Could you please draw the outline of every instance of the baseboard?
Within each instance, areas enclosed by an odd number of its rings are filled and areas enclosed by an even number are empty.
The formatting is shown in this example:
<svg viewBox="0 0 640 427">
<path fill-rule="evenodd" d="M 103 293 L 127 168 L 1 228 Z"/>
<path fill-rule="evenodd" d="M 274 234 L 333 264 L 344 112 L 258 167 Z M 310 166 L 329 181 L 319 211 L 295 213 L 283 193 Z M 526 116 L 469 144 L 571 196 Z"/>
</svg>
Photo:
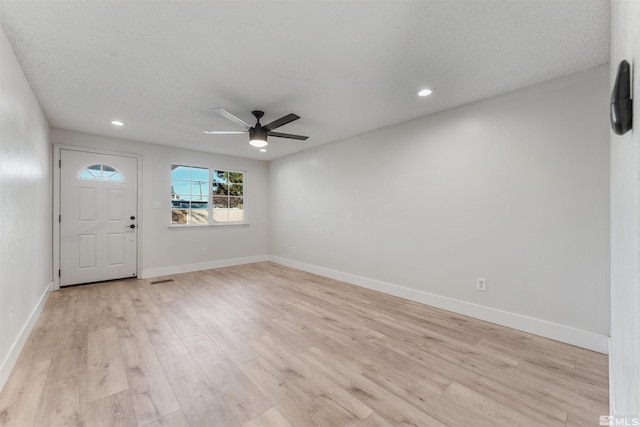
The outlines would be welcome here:
<svg viewBox="0 0 640 427">
<path fill-rule="evenodd" d="M 239 265 L 267 261 L 269 257 L 266 255 L 259 255 L 255 256 L 217 260 L 198 263 L 180 265 L 164 267 L 145 269 L 141 272 L 141 278 L 146 278 L 184 273 Z"/>
<path fill-rule="evenodd" d="M 30 314 L 26 322 L 23 326 L 15 340 L 11 346 L 6 358 L 0 367 L 0 391 L 2 390 L 8 379 L 29 336 L 45 305 L 49 295 L 53 288 L 53 282 L 50 282 L 45 289 L 38 302 Z"/>
<path fill-rule="evenodd" d="M 506 311 L 500 310 L 405 287 L 327 268 L 313 265 L 275 256 L 269 256 L 270 261 L 301 270 L 385 293 L 453 312 L 548 338 L 602 353 L 607 354 L 609 349 L 609 337 L 563 325 Z"/>
<path fill-rule="evenodd" d="M 616 401 L 617 395 L 615 389 L 615 385 L 613 379 L 618 377 L 617 369 L 615 368 L 614 361 L 612 345 L 612 340 L 610 337 L 609 340 L 608 346 L 609 352 L 609 356 L 608 361 L 609 369 L 608 374 L 609 372 L 609 415 L 615 418 L 616 414 Z"/>
</svg>

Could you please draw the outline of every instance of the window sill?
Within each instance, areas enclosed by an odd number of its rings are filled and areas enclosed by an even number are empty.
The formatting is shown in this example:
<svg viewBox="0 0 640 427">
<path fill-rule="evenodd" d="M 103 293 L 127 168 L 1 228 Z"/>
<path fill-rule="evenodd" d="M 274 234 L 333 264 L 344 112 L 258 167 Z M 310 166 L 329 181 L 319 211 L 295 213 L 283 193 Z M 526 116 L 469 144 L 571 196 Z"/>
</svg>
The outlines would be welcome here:
<svg viewBox="0 0 640 427">
<path fill-rule="evenodd" d="M 203 228 L 211 227 L 215 228 L 216 227 L 241 227 L 239 228 L 249 227 L 250 223 L 248 222 L 227 222 L 225 223 L 201 224 L 173 224 L 169 225 L 169 229 L 180 229 Z"/>
</svg>

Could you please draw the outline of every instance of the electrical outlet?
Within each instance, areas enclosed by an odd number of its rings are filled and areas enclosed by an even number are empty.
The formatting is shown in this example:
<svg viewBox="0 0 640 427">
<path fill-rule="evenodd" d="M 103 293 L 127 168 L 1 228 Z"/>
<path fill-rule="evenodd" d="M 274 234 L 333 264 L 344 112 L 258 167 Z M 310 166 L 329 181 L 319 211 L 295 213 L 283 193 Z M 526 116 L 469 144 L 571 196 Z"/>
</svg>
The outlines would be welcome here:
<svg viewBox="0 0 640 427">
<path fill-rule="evenodd" d="M 9 311 L 9 325 L 10 329 L 12 327 L 13 319 L 13 306 L 10 306 Z"/>
<path fill-rule="evenodd" d="M 486 292 L 487 290 L 487 279 L 483 278 L 477 278 L 476 281 L 476 289 L 477 291 Z"/>
<path fill-rule="evenodd" d="M 204 256 L 205 255 L 207 254 L 207 249 L 205 248 L 201 248 L 200 254 Z"/>
</svg>

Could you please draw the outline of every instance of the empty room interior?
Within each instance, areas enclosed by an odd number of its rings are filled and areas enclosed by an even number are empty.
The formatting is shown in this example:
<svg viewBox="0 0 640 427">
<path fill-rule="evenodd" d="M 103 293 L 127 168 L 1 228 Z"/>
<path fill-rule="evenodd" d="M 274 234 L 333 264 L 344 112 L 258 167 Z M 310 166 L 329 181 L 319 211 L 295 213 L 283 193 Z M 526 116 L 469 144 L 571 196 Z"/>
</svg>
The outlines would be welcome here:
<svg viewBox="0 0 640 427">
<path fill-rule="evenodd" d="M 640 142 L 633 117 L 634 61 L 640 54 L 640 1 L 618 0 L 123 1 L 0 1 L 0 426 L 298 427 L 309 426 L 565 426 L 640 425 Z"/>
</svg>

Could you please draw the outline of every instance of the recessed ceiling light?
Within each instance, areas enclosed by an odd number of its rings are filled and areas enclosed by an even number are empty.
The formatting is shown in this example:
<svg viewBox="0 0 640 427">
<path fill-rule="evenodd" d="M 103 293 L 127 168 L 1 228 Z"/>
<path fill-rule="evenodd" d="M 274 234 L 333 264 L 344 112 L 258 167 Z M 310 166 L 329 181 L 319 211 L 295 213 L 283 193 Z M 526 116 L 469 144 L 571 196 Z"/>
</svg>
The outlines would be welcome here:
<svg viewBox="0 0 640 427">
<path fill-rule="evenodd" d="M 262 152 L 267 152 L 267 149 L 265 148 L 263 148 L 258 151 Z"/>
<path fill-rule="evenodd" d="M 432 90 L 426 88 L 421 90 L 416 94 L 421 97 L 425 97 L 430 95 L 432 94 Z"/>
<path fill-rule="evenodd" d="M 124 123 L 122 121 L 116 120 L 112 120 L 110 123 L 115 126 L 124 126 Z"/>
</svg>

